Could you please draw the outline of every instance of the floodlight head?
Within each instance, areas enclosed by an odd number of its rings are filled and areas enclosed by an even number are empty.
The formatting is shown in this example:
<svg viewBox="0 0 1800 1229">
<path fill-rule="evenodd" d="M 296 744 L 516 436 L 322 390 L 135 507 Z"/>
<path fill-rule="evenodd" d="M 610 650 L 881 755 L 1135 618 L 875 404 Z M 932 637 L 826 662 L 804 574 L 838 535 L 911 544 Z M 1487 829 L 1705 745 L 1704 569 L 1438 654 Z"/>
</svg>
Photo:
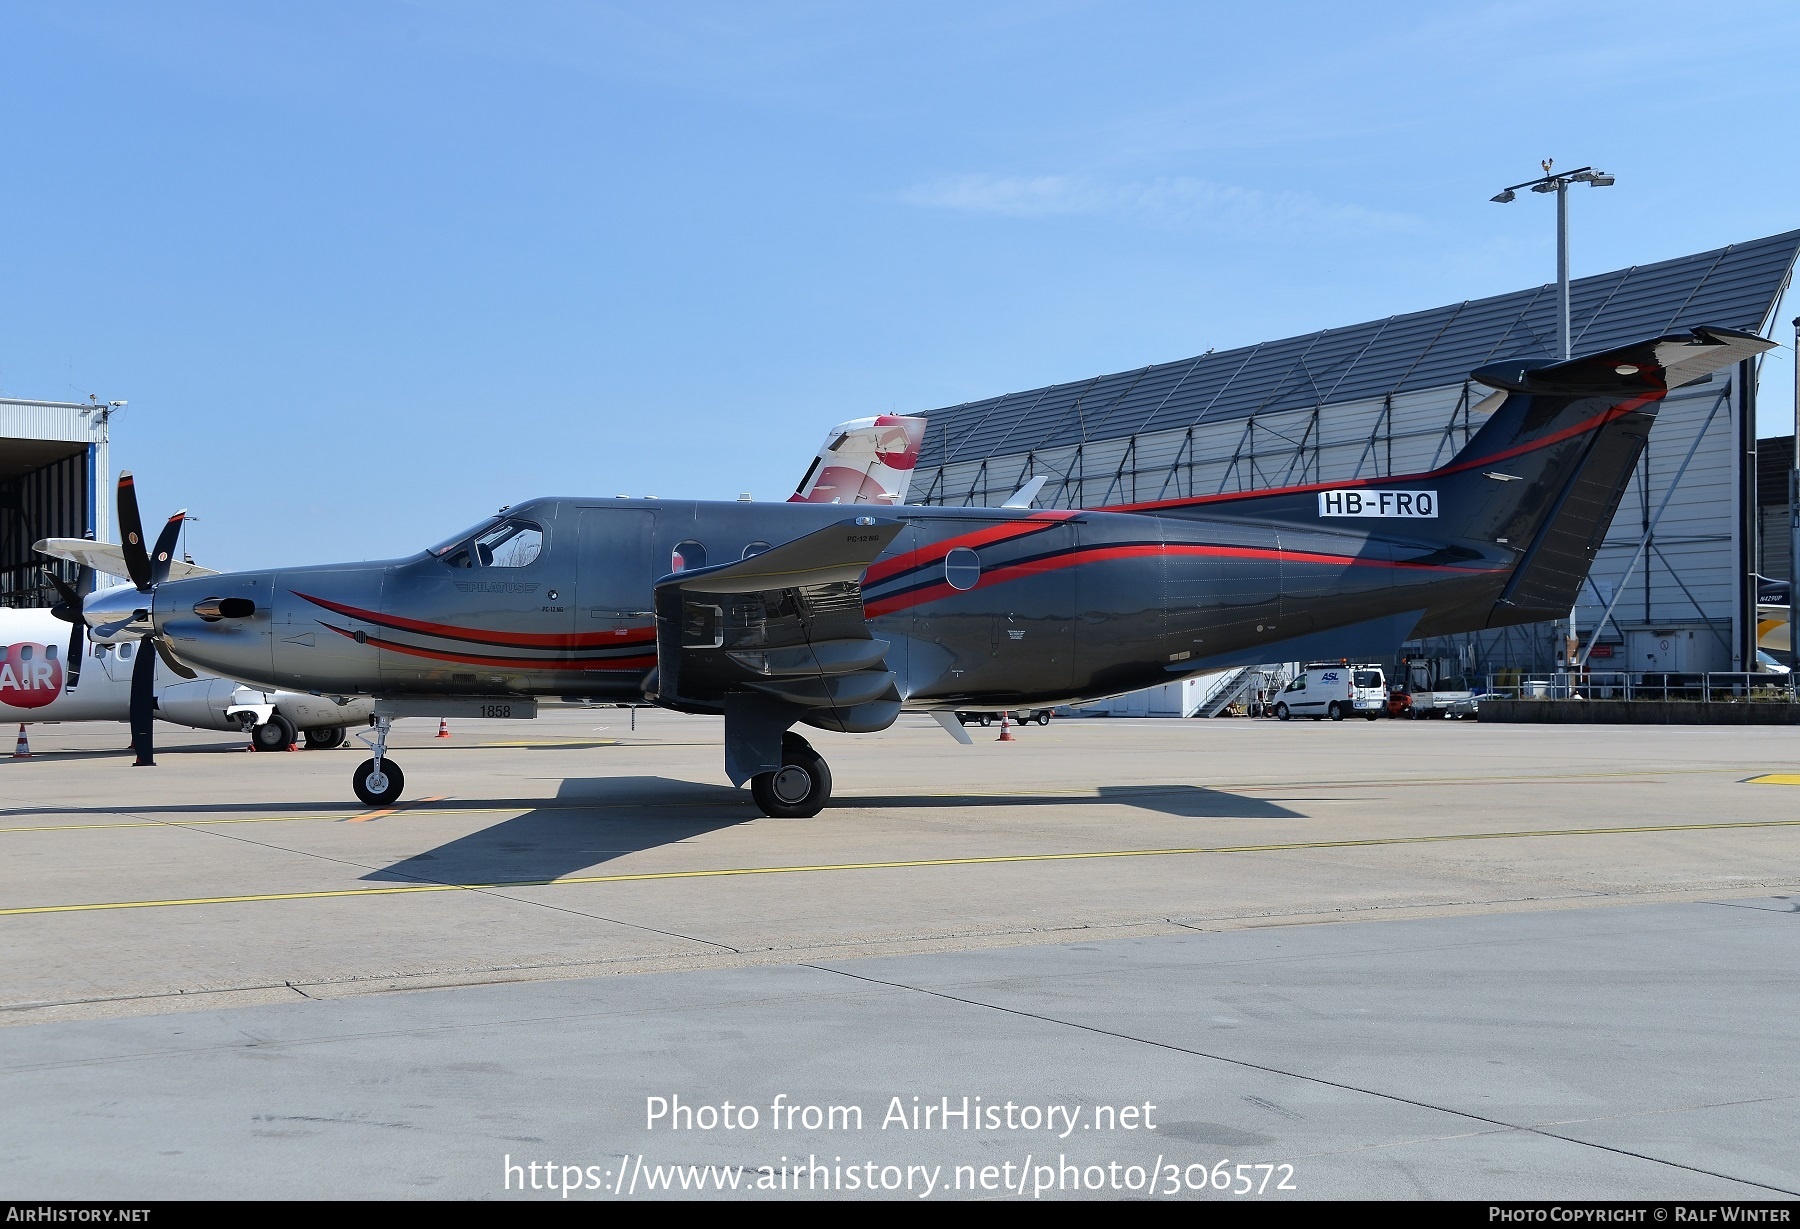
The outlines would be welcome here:
<svg viewBox="0 0 1800 1229">
<path fill-rule="evenodd" d="M 1531 188 L 1532 191 L 1538 193 L 1549 193 L 1558 190 L 1562 185 L 1561 181 L 1555 179 L 1535 184 Z"/>
<path fill-rule="evenodd" d="M 1616 182 L 1616 177 L 1603 172 L 1595 172 L 1588 177 L 1589 184 L 1594 187 L 1611 186 Z"/>
<path fill-rule="evenodd" d="M 126 408 L 128 402 L 124 400 L 115 400 L 109 402 L 109 407 L 116 409 L 121 409 Z"/>
<path fill-rule="evenodd" d="M 1514 191 L 1509 188 L 1492 197 L 1491 201 L 1497 203 L 1510 203 L 1516 199 Z"/>
</svg>

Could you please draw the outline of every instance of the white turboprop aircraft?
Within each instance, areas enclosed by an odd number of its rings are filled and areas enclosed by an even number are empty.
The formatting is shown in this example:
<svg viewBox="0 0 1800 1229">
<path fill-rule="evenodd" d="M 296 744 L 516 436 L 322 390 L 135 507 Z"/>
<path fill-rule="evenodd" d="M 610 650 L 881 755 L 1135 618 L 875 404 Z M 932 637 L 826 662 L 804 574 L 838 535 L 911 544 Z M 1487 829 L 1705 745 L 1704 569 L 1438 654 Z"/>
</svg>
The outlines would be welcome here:
<svg viewBox="0 0 1800 1229">
<path fill-rule="evenodd" d="M 82 622 L 69 623 L 46 609 L 0 609 L 0 723 L 129 719 L 134 654 L 153 651 L 132 637 L 84 636 Z M 374 708 L 370 697 L 333 697 L 258 689 L 214 676 L 181 677 L 164 661 L 154 666 L 154 704 L 157 717 L 194 728 L 225 731 L 248 730 L 256 750 L 283 750 L 302 736 L 308 749 L 332 749 L 346 742 L 347 727 L 367 724 Z M 904 504 L 926 423 L 924 418 L 884 415 L 847 421 L 832 427 L 790 501 Z M 79 590 L 86 592 L 91 576 L 129 577 L 121 547 L 82 539 L 60 538 L 36 542 L 38 552 L 81 565 Z M 168 559 L 167 580 L 217 574 L 187 561 Z"/>
</svg>

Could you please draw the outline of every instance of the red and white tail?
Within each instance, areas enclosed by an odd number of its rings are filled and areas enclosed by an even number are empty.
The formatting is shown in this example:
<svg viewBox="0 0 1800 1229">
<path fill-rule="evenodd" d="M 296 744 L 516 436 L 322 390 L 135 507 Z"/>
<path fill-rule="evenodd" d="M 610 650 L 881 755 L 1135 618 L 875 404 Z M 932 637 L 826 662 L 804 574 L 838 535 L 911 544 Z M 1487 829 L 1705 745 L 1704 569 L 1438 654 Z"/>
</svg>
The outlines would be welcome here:
<svg viewBox="0 0 1800 1229">
<path fill-rule="evenodd" d="M 927 425 L 926 418 L 884 415 L 845 422 L 832 429 L 789 502 L 896 505 L 904 503 Z"/>
</svg>

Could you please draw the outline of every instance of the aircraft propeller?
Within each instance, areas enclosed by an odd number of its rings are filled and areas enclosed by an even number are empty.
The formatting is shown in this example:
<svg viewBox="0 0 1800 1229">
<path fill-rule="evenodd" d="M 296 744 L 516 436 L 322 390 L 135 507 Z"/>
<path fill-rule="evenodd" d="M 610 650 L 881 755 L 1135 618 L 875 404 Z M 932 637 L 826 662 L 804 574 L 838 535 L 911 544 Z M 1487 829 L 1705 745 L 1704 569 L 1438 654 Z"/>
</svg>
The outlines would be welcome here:
<svg viewBox="0 0 1800 1229">
<path fill-rule="evenodd" d="M 168 520 L 159 535 L 153 551 L 146 550 L 134 479 L 130 471 L 122 471 L 118 481 L 117 510 L 122 539 L 121 548 L 129 576 L 138 593 L 150 598 L 156 586 L 167 579 L 186 510 L 179 510 Z M 135 621 L 146 626 L 141 639 L 154 647 L 156 656 L 140 650 L 133 662 L 130 698 L 130 723 L 133 747 L 137 754 L 136 766 L 154 766 L 155 672 L 154 662 L 159 656 L 174 673 L 188 680 L 197 677 L 197 673 L 178 660 L 156 632 L 150 618 L 150 602 L 146 602 L 123 620 L 112 625 L 113 630 Z"/>
<path fill-rule="evenodd" d="M 82 564 L 78 569 L 76 583 L 72 586 L 50 568 L 45 568 L 46 575 L 58 593 L 60 600 L 51 610 L 52 615 L 72 624 L 64 665 L 67 689 L 72 690 L 77 686 L 85 657 L 85 642 L 86 624 L 81 614 L 83 598 L 94 589 L 95 573 L 91 567 Z"/>
</svg>

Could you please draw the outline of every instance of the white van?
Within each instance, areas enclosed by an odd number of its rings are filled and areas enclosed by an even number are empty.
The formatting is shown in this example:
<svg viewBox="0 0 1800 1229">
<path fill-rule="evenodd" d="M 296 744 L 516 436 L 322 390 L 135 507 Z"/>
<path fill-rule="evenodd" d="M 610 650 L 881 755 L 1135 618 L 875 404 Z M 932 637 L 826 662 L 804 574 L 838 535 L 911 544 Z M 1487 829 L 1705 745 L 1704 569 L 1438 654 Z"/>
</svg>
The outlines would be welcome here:
<svg viewBox="0 0 1800 1229">
<path fill-rule="evenodd" d="M 1273 710 L 1277 719 L 1284 721 L 1296 716 L 1337 720 L 1357 714 L 1373 721 L 1384 713 L 1387 700 L 1385 678 L 1380 665 L 1339 665 L 1311 665 L 1277 695 Z"/>
</svg>

